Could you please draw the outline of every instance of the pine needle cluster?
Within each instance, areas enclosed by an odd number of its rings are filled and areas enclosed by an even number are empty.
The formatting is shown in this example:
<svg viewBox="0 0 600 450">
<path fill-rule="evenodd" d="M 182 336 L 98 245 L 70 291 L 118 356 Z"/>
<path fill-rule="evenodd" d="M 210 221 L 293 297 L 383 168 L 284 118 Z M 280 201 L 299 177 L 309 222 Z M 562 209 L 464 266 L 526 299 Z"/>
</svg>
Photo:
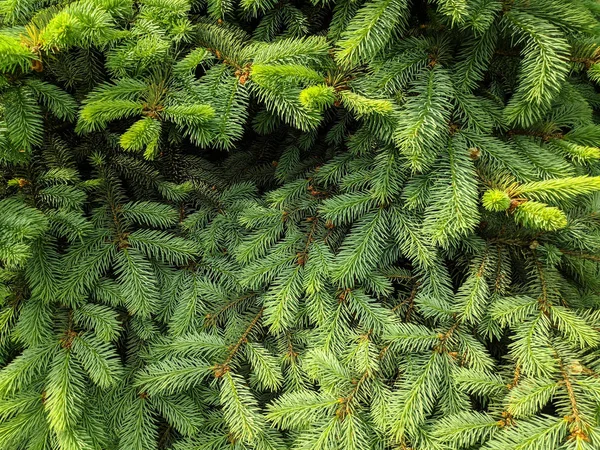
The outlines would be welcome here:
<svg viewBox="0 0 600 450">
<path fill-rule="evenodd" d="M 600 7 L 595 0 L 77 0 L 0 0 L 0 450 L 600 450 Z"/>
</svg>

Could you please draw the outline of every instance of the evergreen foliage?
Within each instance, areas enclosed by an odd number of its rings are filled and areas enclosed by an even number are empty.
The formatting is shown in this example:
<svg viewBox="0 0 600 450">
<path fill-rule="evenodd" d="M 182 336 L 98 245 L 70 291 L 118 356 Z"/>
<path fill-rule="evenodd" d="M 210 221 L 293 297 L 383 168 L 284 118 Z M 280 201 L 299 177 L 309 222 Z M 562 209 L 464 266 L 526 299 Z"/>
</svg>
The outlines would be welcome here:
<svg viewBox="0 0 600 450">
<path fill-rule="evenodd" d="M 600 7 L 592 0 L 281 0 L 84 0 L 68 1 L 0 0 L 0 450 L 596 450 L 600 448 L 600 281 Z"/>
</svg>

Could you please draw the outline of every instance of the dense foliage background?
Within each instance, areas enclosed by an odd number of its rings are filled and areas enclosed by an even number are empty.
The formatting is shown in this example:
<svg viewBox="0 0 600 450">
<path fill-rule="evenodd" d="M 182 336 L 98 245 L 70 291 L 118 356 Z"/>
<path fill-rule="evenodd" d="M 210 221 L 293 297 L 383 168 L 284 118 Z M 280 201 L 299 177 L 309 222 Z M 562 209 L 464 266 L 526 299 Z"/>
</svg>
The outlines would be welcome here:
<svg viewBox="0 0 600 450">
<path fill-rule="evenodd" d="M 600 176 L 600 95 L 600 4 L 592 0 L 240 0 L 0 0 L 0 449 L 15 450 L 243 450 L 451 450 L 596 450 L 600 448 Z"/>
</svg>

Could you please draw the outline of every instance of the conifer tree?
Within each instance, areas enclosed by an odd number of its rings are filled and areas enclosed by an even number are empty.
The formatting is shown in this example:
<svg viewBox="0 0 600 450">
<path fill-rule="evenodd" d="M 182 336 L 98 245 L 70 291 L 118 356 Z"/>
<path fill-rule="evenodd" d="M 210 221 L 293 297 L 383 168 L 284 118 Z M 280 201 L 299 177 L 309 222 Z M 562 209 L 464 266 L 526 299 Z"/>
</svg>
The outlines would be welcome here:
<svg viewBox="0 0 600 450">
<path fill-rule="evenodd" d="M 0 0 L 0 450 L 598 450 L 600 445 L 600 6 L 593 0 L 240 0 Z"/>
</svg>

